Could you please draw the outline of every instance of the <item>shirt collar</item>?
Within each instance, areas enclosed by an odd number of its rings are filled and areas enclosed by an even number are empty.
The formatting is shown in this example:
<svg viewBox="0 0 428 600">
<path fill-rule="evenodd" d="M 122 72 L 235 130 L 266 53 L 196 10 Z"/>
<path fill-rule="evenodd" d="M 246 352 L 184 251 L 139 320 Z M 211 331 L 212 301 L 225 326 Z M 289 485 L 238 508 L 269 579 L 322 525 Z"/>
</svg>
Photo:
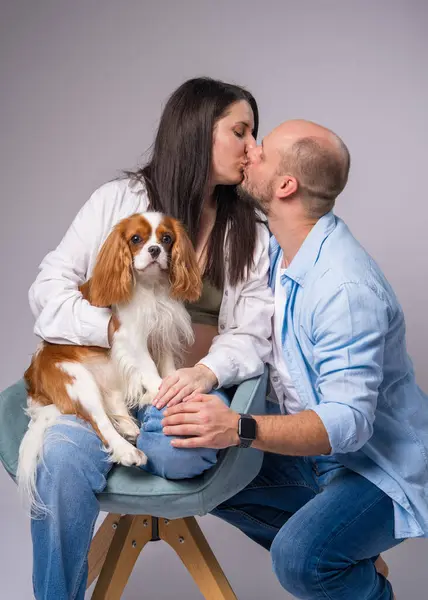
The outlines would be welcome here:
<svg viewBox="0 0 428 600">
<path fill-rule="evenodd" d="M 335 215 L 330 211 L 319 219 L 306 238 L 289 266 L 284 270 L 284 274 L 303 287 L 306 274 L 313 265 L 317 262 L 320 251 L 323 244 L 326 239 L 335 228 L 337 223 Z M 272 236 L 270 242 L 270 249 L 271 263 L 276 263 L 281 250 L 276 239 Z"/>
</svg>

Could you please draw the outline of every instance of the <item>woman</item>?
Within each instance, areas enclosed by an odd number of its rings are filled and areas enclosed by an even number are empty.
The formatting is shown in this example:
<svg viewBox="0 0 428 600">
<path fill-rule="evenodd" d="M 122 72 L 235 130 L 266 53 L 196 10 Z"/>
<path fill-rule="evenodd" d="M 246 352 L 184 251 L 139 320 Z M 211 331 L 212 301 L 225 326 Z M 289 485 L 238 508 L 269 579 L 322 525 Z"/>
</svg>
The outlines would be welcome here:
<svg viewBox="0 0 428 600">
<path fill-rule="evenodd" d="M 163 111 L 150 162 L 145 168 L 98 188 L 80 211 L 59 246 L 42 261 L 39 274 L 30 291 L 30 305 L 36 318 L 35 333 L 49 342 L 108 347 L 115 327 L 110 310 L 90 306 L 78 292 L 78 286 L 90 276 L 98 251 L 114 224 L 126 216 L 149 209 L 166 213 L 183 221 L 194 244 L 204 279 L 204 289 L 200 302 L 189 306 L 195 332 L 195 343 L 187 359 L 188 364 L 163 382 L 154 406 L 147 411 L 138 445 L 148 453 L 152 471 L 171 477 L 191 477 L 216 462 L 212 451 L 182 451 L 172 448 L 165 435 L 160 457 L 150 456 L 149 433 L 160 432 L 160 409 L 167 403 L 177 403 L 195 391 L 209 392 L 213 388 L 232 385 L 261 373 L 270 348 L 270 325 L 273 303 L 268 284 L 268 231 L 251 206 L 238 199 L 235 186 L 242 181 L 247 149 L 254 143 L 258 125 L 258 111 L 254 97 L 240 87 L 205 78 L 189 80 L 172 94 Z M 73 428 L 73 416 L 64 416 L 45 441 L 43 464 L 39 467 L 37 487 L 41 499 L 51 510 L 51 514 L 43 520 L 31 520 L 34 555 L 34 590 L 36 598 L 84 598 L 87 575 L 87 554 L 99 508 L 95 494 L 104 489 L 111 464 L 107 462 L 100 442 L 87 425 Z M 177 469 L 165 474 L 165 464 L 177 465 Z M 73 443 L 57 443 L 61 437 L 70 439 Z M 164 451 L 172 453 L 162 462 Z"/>
</svg>

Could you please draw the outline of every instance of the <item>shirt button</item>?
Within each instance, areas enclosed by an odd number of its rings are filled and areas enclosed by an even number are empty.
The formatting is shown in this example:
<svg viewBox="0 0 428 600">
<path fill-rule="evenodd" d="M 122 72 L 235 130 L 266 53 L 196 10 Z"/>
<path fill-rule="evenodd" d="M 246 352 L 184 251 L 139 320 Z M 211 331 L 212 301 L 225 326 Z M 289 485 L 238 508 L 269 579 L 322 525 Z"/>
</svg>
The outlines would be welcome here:
<svg viewBox="0 0 428 600">
<path fill-rule="evenodd" d="M 226 295 L 224 296 L 228 296 L 228 290 L 226 290 L 224 294 Z"/>
<path fill-rule="evenodd" d="M 275 376 L 276 377 L 274 377 L 271 379 L 275 382 L 277 382 L 279 378 Z"/>
<path fill-rule="evenodd" d="M 220 327 L 221 330 L 224 330 L 225 329 L 225 325 L 223 324 L 221 324 Z"/>
</svg>

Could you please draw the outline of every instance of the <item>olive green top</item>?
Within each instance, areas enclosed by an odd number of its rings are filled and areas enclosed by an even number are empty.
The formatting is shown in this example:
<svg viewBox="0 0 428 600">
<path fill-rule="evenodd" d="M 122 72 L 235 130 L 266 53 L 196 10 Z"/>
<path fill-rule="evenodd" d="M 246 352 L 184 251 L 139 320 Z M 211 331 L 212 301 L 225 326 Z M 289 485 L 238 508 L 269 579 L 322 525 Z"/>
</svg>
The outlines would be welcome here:
<svg viewBox="0 0 428 600">
<path fill-rule="evenodd" d="M 203 279 L 203 287 L 201 296 L 195 303 L 186 303 L 186 308 L 190 315 L 193 323 L 217 326 L 220 308 L 223 296 L 223 292 L 217 288 L 206 279 Z"/>
</svg>

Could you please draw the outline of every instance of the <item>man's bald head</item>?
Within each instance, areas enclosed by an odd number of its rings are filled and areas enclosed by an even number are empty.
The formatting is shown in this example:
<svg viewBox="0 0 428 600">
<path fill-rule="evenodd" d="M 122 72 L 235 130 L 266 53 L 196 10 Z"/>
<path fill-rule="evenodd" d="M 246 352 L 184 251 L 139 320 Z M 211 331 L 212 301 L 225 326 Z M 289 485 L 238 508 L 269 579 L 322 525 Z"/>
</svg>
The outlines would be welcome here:
<svg viewBox="0 0 428 600">
<path fill-rule="evenodd" d="M 312 122 L 300 120 L 295 120 L 282 123 L 270 134 L 276 147 L 279 151 L 281 158 L 278 168 L 278 174 L 283 175 L 287 174 L 295 177 L 298 183 L 298 193 L 308 210 L 310 216 L 319 217 L 332 209 L 336 198 L 343 190 L 347 182 L 350 165 L 350 157 L 348 149 L 341 139 L 331 131 Z"/>
</svg>

